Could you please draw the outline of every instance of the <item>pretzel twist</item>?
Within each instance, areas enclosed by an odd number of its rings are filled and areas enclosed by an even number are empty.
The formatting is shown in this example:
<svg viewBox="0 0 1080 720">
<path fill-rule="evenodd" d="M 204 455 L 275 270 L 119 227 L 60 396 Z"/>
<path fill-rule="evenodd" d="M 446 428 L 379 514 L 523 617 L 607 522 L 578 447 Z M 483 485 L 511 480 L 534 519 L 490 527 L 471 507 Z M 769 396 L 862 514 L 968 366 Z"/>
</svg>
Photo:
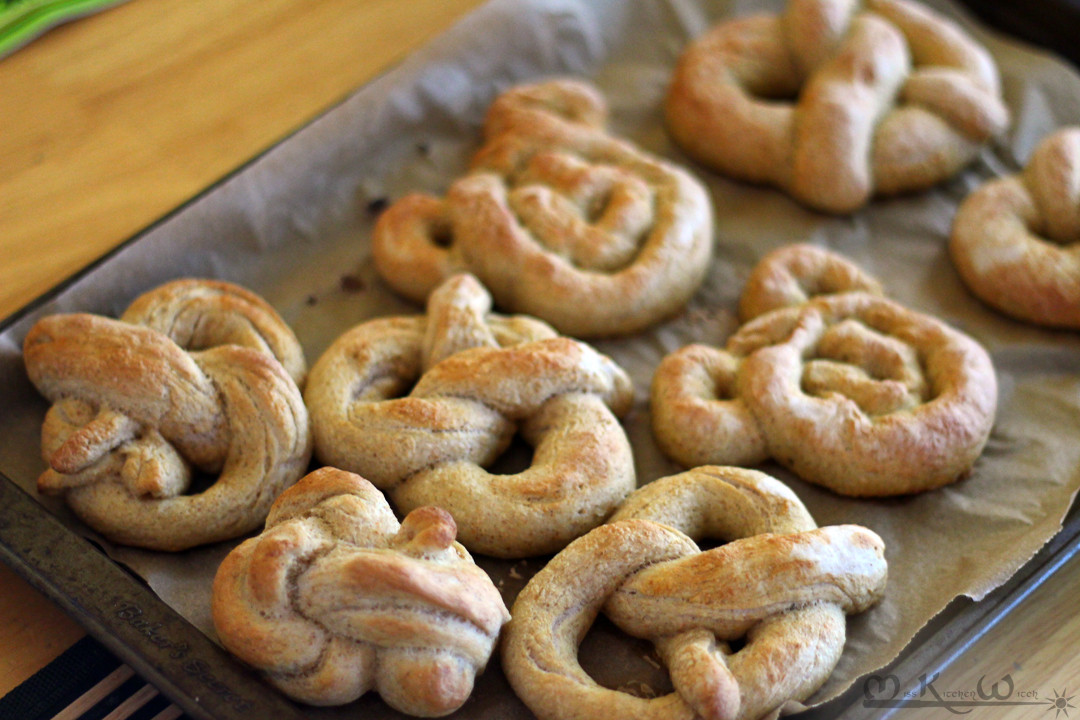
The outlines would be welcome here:
<svg viewBox="0 0 1080 720">
<path fill-rule="evenodd" d="M 1068 126 L 1041 140 L 1023 173 L 987 182 L 964 199 L 954 219 L 950 244 L 951 257 L 966 286 L 983 301 L 1006 314 L 1028 322 L 1063 328 L 1080 328 L 1080 128 Z"/>
<path fill-rule="evenodd" d="M 629 377 L 614 363 L 585 344 L 558 335 L 546 324 L 524 317 L 508 318 L 490 314 L 490 297 L 471 275 L 448 279 L 430 298 L 427 316 L 380 319 L 359 325 L 336 340 L 313 367 L 305 396 L 312 414 L 317 456 L 325 463 L 362 474 L 386 492 L 401 512 L 429 503 L 449 510 L 457 522 L 462 543 L 474 551 L 503 558 L 553 552 L 603 520 L 635 485 L 631 447 L 616 417 L 627 413 L 633 398 Z M 531 467 L 517 474 L 495 475 L 485 469 L 504 452 L 517 432 L 535 449 Z"/>
<path fill-rule="evenodd" d="M 691 44 L 680 58 L 665 104 L 666 121 L 676 142 L 698 160 L 734 178 L 776 186 L 812 208 L 835 213 L 849 213 L 866 204 L 873 194 L 892 194 L 926 188 L 952 176 L 970 162 L 984 144 L 1008 125 L 1008 112 L 1001 99 L 997 69 L 989 54 L 953 23 L 918 4 L 904 0 L 789 0 L 783 14 L 750 16 L 722 23 Z"/>
<path fill-rule="evenodd" d="M 245 288 L 231 283 L 202 280 L 180 280 L 166 283 L 137 297 L 120 316 L 121 321 L 157 330 L 181 347 L 190 351 L 230 344 L 256 349 L 277 359 L 299 387 L 303 387 L 307 369 L 303 351 L 295 335 L 274 309 L 261 297 Z"/>
<path fill-rule="evenodd" d="M 296 383 L 305 373 L 304 355 L 291 331 L 264 300 L 242 288 L 223 282 L 180 280 L 162 286 L 139 297 L 120 321 L 85 313 L 44 317 L 30 329 L 24 342 L 24 357 L 30 381 L 52 402 L 42 429 L 43 456 L 50 467 L 37 479 L 39 492 L 64 495 L 67 504 L 89 525 L 114 542 L 162 550 L 178 550 L 235 537 L 260 526 L 274 498 L 304 473 L 313 448 L 307 413 Z M 207 490 L 187 495 L 195 471 L 220 475 Z M 291 377 L 277 357 L 290 365 Z"/>
<path fill-rule="evenodd" d="M 379 272 L 395 290 L 420 302 L 451 273 L 472 272 L 488 287 L 500 307 L 537 316 L 567 334 L 581 337 L 632 333 L 653 324 L 681 309 L 703 280 L 712 251 L 711 207 L 704 189 L 689 174 L 603 132 L 607 111 L 602 96 L 591 86 L 571 80 L 557 80 L 511 89 L 494 100 L 485 123 L 485 144 L 474 158 L 470 172 L 452 184 L 445 198 L 413 193 L 396 202 L 380 216 L 373 235 L 374 258 Z"/>
<path fill-rule="evenodd" d="M 976 341 L 937 320 L 880 297 L 859 292 L 820 296 L 802 304 L 772 311 L 739 328 L 723 350 L 692 344 L 666 357 L 657 368 L 652 385 L 653 430 L 663 451 L 682 464 L 755 464 L 773 458 L 805 479 L 846 495 L 875 496 L 922 492 L 952 482 L 968 474 L 989 436 L 996 409 L 996 377 L 988 354 Z"/>
<path fill-rule="evenodd" d="M 859 525 L 818 528 L 795 495 L 779 481 L 761 473 L 736 468 L 704 467 L 649 483 L 635 492 L 609 522 L 570 544 L 530 581 L 514 604 L 503 645 L 503 666 L 515 691 L 541 719 L 630 717 L 666 719 L 753 720 L 791 700 L 803 701 L 825 681 L 839 659 L 845 640 L 845 613 L 862 612 L 882 597 L 887 573 L 881 538 Z M 652 641 L 668 668 L 675 692 L 647 700 L 601 687 L 586 674 L 577 661 L 577 647 L 600 610 L 626 633 Z M 701 552 L 693 540 L 708 537 L 730 541 L 717 549 Z M 734 652 L 727 643 L 746 637 L 745 647 Z"/>
<path fill-rule="evenodd" d="M 391 706 L 410 715 L 429 717 L 446 715 L 462 705 L 472 691 L 475 676 L 484 669 L 508 614 L 497 588 L 455 539 L 455 523 L 449 514 L 436 507 L 416 508 L 399 524 L 382 494 L 364 478 L 332 468 L 322 468 L 301 479 L 274 503 L 262 534 L 241 544 L 226 557 L 215 576 L 212 599 L 213 619 L 219 638 L 226 648 L 264 673 L 274 685 L 293 698 L 314 705 L 348 704 L 372 688 Z"/>
</svg>

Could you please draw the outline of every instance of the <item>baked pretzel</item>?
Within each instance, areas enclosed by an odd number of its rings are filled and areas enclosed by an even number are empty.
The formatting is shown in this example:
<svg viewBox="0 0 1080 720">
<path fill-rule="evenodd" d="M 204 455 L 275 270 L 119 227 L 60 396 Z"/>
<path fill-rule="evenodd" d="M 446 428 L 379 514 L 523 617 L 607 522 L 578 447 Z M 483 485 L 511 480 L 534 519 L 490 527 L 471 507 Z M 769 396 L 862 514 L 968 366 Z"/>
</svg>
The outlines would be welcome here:
<svg viewBox="0 0 1080 720">
<path fill-rule="evenodd" d="M 445 198 L 413 193 L 392 204 L 380 217 L 374 230 L 373 249 L 377 270 L 396 291 L 420 302 L 449 275 L 464 271 L 475 274 L 491 292 L 498 307 L 539 317 L 567 334 L 581 337 L 635 333 L 680 310 L 703 281 L 712 252 L 712 210 L 706 191 L 690 174 L 605 133 L 606 105 L 598 91 L 585 83 L 564 79 L 512 88 L 495 99 L 485 122 L 485 144 L 475 156 L 469 173 L 452 184 Z"/>
<path fill-rule="evenodd" d="M 609 522 L 567 546 L 527 584 L 514 603 L 502 650 L 503 667 L 516 693 L 541 720 L 569 718 L 629 718 L 675 720 L 755 720 L 788 702 L 805 700 L 826 680 L 838 661 L 846 639 L 845 613 L 862 612 L 883 597 L 887 571 L 882 540 L 872 531 L 853 525 L 819 528 L 793 493 L 779 481 L 761 473 L 736 468 L 704 467 L 649 483 L 635 492 Z M 599 686 L 577 662 L 577 647 L 600 610 L 625 633 L 652 641 L 669 672 L 675 692 L 649 700 Z M 728 543 L 703 553 L 694 542 L 703 538 L 723 539 Z M 745 646 L 734 652 L 727 643 L 744 638 Z"/>
<path fill-rule="evenodd" d="M 265 301 L 243 288 L 224 282 L 179 279 L 140 296 L 119 321 L 87 313 L 46 316 L 32 327 L 24 340 L 24 358 L 30 380 L 51 403 L 42 430 L 43 455 L 49 467 L 37 480 L 40 493 L 63 494 L 69 507 L 90 526 L 114 542 L 159 550 L 178 550 L 235 537 L 260 526 L 276 496 L 305 472 L 313 449 L 308 417 L 297 383 L 307 370 L 302 351 L 292 332 Z M 195 471 L 219 475 L 207 489 L 187 495 Z"/>
<path fill-rule="evenodd" d="M 772 458 L 805 479 L 847 496 L 882 496 L 921 492 L 952 482 L 968 474 L 988 439 L 997 406 L 996 376 L 988 354 L 976 341 L 940 321 L 881 297 L 859 292 L 821 296 L 802 304 L 772 311 L 739 328 L 723 349 L 689 344 L 663 359 L 654 376 L 651 395 L 654 434 L 663 452 L 685 466 L 709 464 L 753 465 Z"/>
<path fill-rule="evenodd" d="M 964 198 L 954 219 L 950 244 L 951 257 L 965 284 L 978 298 L 1006 314 L 1028 322 L 1062 328 L 1080 328 L 1080 127 L 1067 127 L 1041 140 L 1023 173 L 990 181 Z"/>
<path fill-rule="evenodd" d="M 212 599 L 213 622 L 219 638 L 227 649 L 265 674 L 269 681 L 289 696 L 312 705 L 348 704 L 372 688 L 393 708 L 412 715 L 432 717 L 448 714 L 462 705 L 471 693 L 475 676 L 485 668 L 500 630 L 509 617 L 498 590 L 455 538 L 455 522 L 446 511 L 433 507 L 416 508 L 399 524 L 382 494 L 364 478 L 332 468 L 322 468 L 301 479 L 274 503 L 262 534 L 237 546 L 220 565 L 214 580 Z"/>
<path fill-rule="evenodd" d="M 861 291 L 876 295 L 884 295 L 881 283 L 842 255 L 812 245 L 800 243 L 787 245 L 770 252 L 759 261 L 749 276 L 739 301 L 739 317 L 744 322 L 773 310 L 803 303 L 813 297 L 845 292 Z"/>
<path fill-rule="evenodd" d="M 401 513 L 425 504 L 446 508 L 456 519 L 461 542 L 475 552 L 501 557 L 518 557 L 553 552 L 603 520 L 635 485 L 632 453 L 618 418 L 629 410 L 633 392 L 628 375 L 610 360 L 583 343 L 557 335 L 551 327 L 530 318 L 491 315 L 490 297 L 472 275 L 448 279 L 429 299 L 427 316 L 379 319 L 360 324 L 336 340 L 314 366 L 304 395 L 312 415 L 317 455 L 324 463 L 362 474 L 388 495 Z M 515 474 L 492 474 L 486 469 L 502 454 L 518 431 L 534 451 L 531 468 Z"/>
<path fill-rule="evenodd" d="M 238 285 L 221 281 L 182 279 L 166 283 L 137 297 L 120 316 L 121 321 L 156 330 L 186 350 L 198 350 L 229 344 L 253 348 L 277 359 L 299 388 L 303 387 L 307 370 L 306 361 L 301 346 L 292 330 L 266 301 L 255 293 Z"/>
<path fill-rule="evenodd" d="M 850 213 L 865 205 L 874 194 L 886 195 L 927 188 L 955 174 L 971 161 L 986 142 L 1006 128 L 1009 114 L 1000 96 L 998 71 L 990 55 L 951 21 L 909 0 L 789 0 L 782 14 L 755 15 L 721 23 L 689 45 L 680 58 L 665 103 L 666 122 L 675 141 L 694 158 L 728 176 L 778 187 L 809 207 L 833 213 Z"/>
</svg>

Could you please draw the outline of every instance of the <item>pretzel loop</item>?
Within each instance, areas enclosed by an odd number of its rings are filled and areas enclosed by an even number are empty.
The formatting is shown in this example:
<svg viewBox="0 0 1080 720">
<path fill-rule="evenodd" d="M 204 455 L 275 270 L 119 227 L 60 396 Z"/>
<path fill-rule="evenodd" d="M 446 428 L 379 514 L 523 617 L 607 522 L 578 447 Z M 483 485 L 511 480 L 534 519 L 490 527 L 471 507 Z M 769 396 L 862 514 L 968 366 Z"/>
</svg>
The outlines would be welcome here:
<svg viewBox="0 0 1080 720">
<path fill-rule="evenodd" d="M 856 265 L 840 255 L 805 243 L 797 243 L 781 247 L 769 253 L 754 267 L 747 280 L 739 301 L 739 315 L 743 323 L 770 311 L 802 303 L 813 297 L 844 292 L 861 291 L 876 295 L 884 295 L 881 283 Z"/>
<path fill-rule="evenodd" d="M 184 280 L 170 283 L 137 299 L 123 321 L 85 314 L 47 316 L 33 326 L 23 344 L 28 375 L 40 392 L 54 403 L 46 415 L 42 433 L 43 454 L 50 467 L 37 480 L 40 492 L 63 494 L 70 507 L 92 527 L 115 542 L 163 550 L 177 550 L 234 537 L 260 525 L 274 497 L 304 472 L 312 450 L 307 412 L 294 379 L 271 352 L 277 352 L 299 378 L 306 372 L 302 352 L 290 330 L 266 303 L 246 290 L 224 283 Z M 220 476 L 203 492 L 187 495 L 195 470 Z M 192 353 L 153 327 L 161 328 L 189 346 L 207 348 Z"/>
<path fill-rule="evenodd" d="M 708 465 L 716 455 L 714 447 L 725 448 L 725 459 L 732 465 L 751 466 L 762 462 L 769 457 L 766 437 L 761 431 L 749 404 L 740 397 L 737 385 L 741 358 L 727 351 L 693 343 L 665 357 L 657 368 L 652 382 L 651 399 L 652 424 L 657 441 L 664 452 L 686 466 Z"/>
<path fill-rule="evenodd" d="M 124 322 L 149 328 L 162 333 L 186 351 L 194 351 L 224 345 L 237 345 L 258 350 L 277 359 L 300 388 L 304 385 L 306 362 L 301 348 L 294 334 L 268 303 L 256 294 L 238 285 L 222 282 L 181 280 L 164 284 L 142 294 L 131 303 L 119 319 Z"/>
<path fill-rule="evenodd" d="M 338 339 L 314 366 L 305 396 L 313 416 L 317 453 L 325 463 L 361 473 L 386 492 L 402 512 L 421 505 L 439 505 L 454 514 L 463 544 L 475 551 L 507 558 L 553 551 L 603 520 L 633 486 L 633 466 L 628 442 L 616 417 L 628 411 L 633 394 L 628 376 L 609 359 L 584 344 L 555 334 L 549 326 L 527 318 L 507 318 L 490 314 L 490 297 L 472 276 L 458 276 L 433 292 L 427 317 L 382 319 L 361 324 Z M 504 476 L 486 470 L 507 448 L 516 434 L 534 448 L 530 468 Z"/>
<path fill-rule="evenodd" d="M 838 660 L 845 640 L 845 613 L 862 612 L 882 597 L 886 572 L 881 539 L 863 527 L 842 526 L 817 529 L 803 506 L 788 488 L 762 473 L 734 468 L 705 467 L 652 482 L 634 493 L 609 523 L 568 545 L 523 590 L 514 605 L 503 648 L 503 665 L 516 692 L 540 718 L 573 717 L 705 718 L 711 720 L 759 717 L 790 700 L 804 700 L 824 682 Z M 650 700 L 599 687 L 576 661 L 576 647 L 600 609 L 627 633 L 651 640 L 668 667 L 675 693 Z M 684 531 L 695 537 L 718 537 L 730 543 L 702 553 Z M 726 643 L 744 637 L 748 642 L 734 653 Z"/>
</svg>

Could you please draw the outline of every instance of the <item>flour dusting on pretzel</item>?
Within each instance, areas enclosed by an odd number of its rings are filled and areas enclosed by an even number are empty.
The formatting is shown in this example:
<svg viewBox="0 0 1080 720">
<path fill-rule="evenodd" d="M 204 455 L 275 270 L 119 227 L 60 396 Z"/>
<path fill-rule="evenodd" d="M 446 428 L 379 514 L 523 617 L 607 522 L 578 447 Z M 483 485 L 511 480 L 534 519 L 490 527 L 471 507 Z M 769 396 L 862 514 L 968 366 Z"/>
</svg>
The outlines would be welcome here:
<svg viewBox="0 0 1080 720">
<path fill-rule="evenodd" d="M 306 471 L 313 444 L 306 411 L 298 385 L 307 370 L 302 351 L 292 332 L 264 300 L 238 286 L 216 281 L 178 280 L 140 296 L 120 320 L 87 314 L 52 315 L 35 323 L 24 340 L 24 356 L 29 378 L 51 403 L 42 430 L 43 454 L 49 467 L 38 479 L 39 492 L 63 495 L 69 506 L 89 525 L 114 542 L 161 550 L 178 550 L 235 537 L 259 527 L 275 497 Z M 188 493 L 196 471 L 218 476 L 206 490 Z"/>
<path fill-rule="evenodd" d="M 236 547 L 221 564 L 215 578 L 212 597 L 213 622 L 219 638 L 226 648 L 265 674 L 271 683 L 293 698 L 312 705 L 344 705 L 372 689 L 396 710 L 422 717 L 438 717 L 457 710 L 471 694 L 475 677 L 486 665 L 502 626 L 510 618 L 497 588 L 455 539 L 455 523 L 446 511 L 433 507 L 416 508 L 399 524 L 382 494 L 364 478 L 333 468 L 321 468 L 302 479 L 275 502 L 262 533 Z"/>
<path fill-rule="evenodd" d="M 757 719 L 791 701 L 804 701 L 828 678 L 840 657 L 846 638 L 845 615 L 865 611 L 883 596 L 887 573 L 883 541 L 869 529 L 853 525 L 819 528 L 789 488 L 763 473 L 730 467 L 703 467 L 647 484 L 634 493 L 609 522 L 570 544 L 530 581 L 514 603 L 502 650 L 503 666 L 516 693 L 541 720 L 564 718 Z M 600 611 L 626 633 L 652 641 L 668 669 L 674 693 L 646 699 L 601 686 L 584 671 L 577 659 L 577 646 Z M 694 541 L 705 539 L 729 541 L 703 553 Z M 736 651 L 729 643 L 743 639 L 746 645 Z"/>
<path fill-rule="evenodd" d="M 666 121 L 675 141 L 697 160 L 731 177 L 776 186 L 812 208 L 834 213 L 852 213 L 874 196 L 924 189 L 952 176 L 973 160 L 983 145 L 1006 128 L 1009 114 L 1002 100 L 997 69 L 989 53 L 952 22 L 911 0 L 790 0 L 782 13 L 755 15 L 723 22 L 692 43 L 680 57 L 665 104 Z"/>
<path fill-rule="evenodd" d="M 362 474 L 387 493 L 401 513 L 425 504 L 446 508 L 457 521 L 460 541 L 472 551 L 502 557 L 521 557 L 555 551 L 603 520 L 636 484 L 630 445 L 617 418 L 628 411 L 634 396 L 629 376 L 612 361 L 581 342 L 557 335 L 550 326 L 528 317 L 505 317 L 490 313 L 491 298 L 473 276 L 453 276 L 431 295 L 427 316 L 384 318 L 361 324 L 339 337 L 313 366 L 304 396 L 312 413 L 317 455 L 324 463 Z M 517 434 L 533 449 L 532 465 L 517 474 L 493 474 L 488 468 L 507 448 Z"/>
<path fill-rule="evenodd" d="M 604 132 L 606 104 L 596 89 L 580 81 L 561 79 L 511 88 L 493 102 L 485 122 L 485 143 L 474 158 L 470 172 L 452 184 L 444 199 L 413 193 L 392 204 L 379 218 L 372 237 L 376 269 L 395 290 L 417 301 L 425 300 L 434 287 L 452 274 L 464 271 L 474 274 L 489 288 L 499 308 L 537 316 L 567 334 L 582 337 L 628 334 L 648 327 L 680 310 L 702 282 L 712 253 L 712 215 L 707 193 L 688 173 Z"/>
<path fill-rule="evenodd" d="M 1080 127 L 1067 127 L 1041 140 L 1023 173 L 990 181 L 964 199 L 954 219 L 950 243 L 951 257 L 964 282 L 975 295 L 994 308 L 1020 320 L 1053 327 L 1080 329 Z"/>
</svg>

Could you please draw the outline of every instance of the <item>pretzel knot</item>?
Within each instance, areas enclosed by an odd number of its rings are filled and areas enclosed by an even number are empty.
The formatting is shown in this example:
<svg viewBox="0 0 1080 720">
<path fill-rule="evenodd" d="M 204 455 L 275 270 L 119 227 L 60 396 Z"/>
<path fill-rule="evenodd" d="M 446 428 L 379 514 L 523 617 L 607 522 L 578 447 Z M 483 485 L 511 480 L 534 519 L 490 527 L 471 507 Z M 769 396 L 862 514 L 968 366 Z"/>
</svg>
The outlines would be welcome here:
<svg viewBox="0 0 1080 720">
<path fill-rule="evenodd" d="M 456 276 L 432 293 L 427 316 L 375 320 L 359 325 L 337 339 L 313 367 L 305 395 L 313 420 L 317 455 L 324 463 L 362 474 L 387 493 L 401 512 L 429 503 L 449 510 L 456 520 L 461 540 L 472 551 L 505 558 L 553 552 L 603 520 L 635 485 L 633 461 L 627 438 L 617 419 L 628 411 L 634 395 L 628 375 L 610 360 L 583 343 L 557 335 L 549 326 L 531 318 L 490 315 L 490 297 L 472 276 Z M 487 470 L 518 433 L 533 449 L 532 466 L 516 474 L 492 474 Z"/>
<path fill-rule="evenodd" d="M 470 172 L 452 185 L 444 199 L 418 193 L 402 198 L 383 213 L 374 229 L 373 246 L 375 265 L 392 288 L 419 302 L 450 274 L 465 271 L 475 274 L 490 290 L 500 308 L 538 316 L 565 333 L 581 337 L 632 333 L 651 325 L 681 309 L 702 282 L 712 252 L 711 207 L 703 187 L 687 173 L 603 132 L 606 108 L 603 98 L 590 85 L 565 79 L 514 88 L 496 98 L 485 121 L 485 144 L 474 158 Z"/>
<path fill-rule="evenodd" d="M 1023 173 L 988 182 L 967 196 L 959 208 L 953 223 L 950 252 L 962 279 L 975 295 L 991 306 L 1021 320 L 1055 327 L 1080 328 L 1080 128 L 1069 126 L 1041 140 Z"/>
<path fill-rule="evenodd" d="M 904 0 L 789 0 L 782 15 L 755 15 L 722 23 L 691 44 L 680 58 L 665 105 L 667 123 L 675 139 L 691 156 L 729 176 L 779 187 L 807 206 L 828 212 L 849 213 L 864 205 L 873 194 L 892 194 L 926 188 L 952 176 L 970 162 L 985 143 L 1008 126 L 1008 112 L 1001 99 L 998 72 L 989 54 L 956 25 L 918 4 Z"/>
<path fill-rule="evenodd" d="M 754 720 L 790 700 L 803 701 L 823 683 L 838 662 L 845 640 L 845 613 L 862 612 L 882 597 L 887 573 L 881 538 L 865 528 L 853 525 L 818 528 L 795 495 L 780 482 L 762 473 L 734 468 L 705 467 L 655 481 L 636 491 L 610 521 L 567 546 L 518 595 L 504 637 L 502 663 L 516 694 L 541 718 L 604 718 Z M 675 692 L 661 697 L 644 699 L 601 687 L 577 664 L 576 648 L 601 609 L 624 632 L 652 641 L 668 669 Z M 693 540 L 707 536 L 730 542 L 702 553 Z M 734 652 L 728 643 L 744 638 L 745 646 Z"/>
<path fill-rule="evenodd" d="M 769 312 L 742 326 L 722 349 L 692 344 L 666 357 L 657 368 L 652 385 L 653 430 L 663 451 L 679 463 L 752 465 L 773 458 L 804 479 L 849 496 L 878 496 L 920 492 L 952 482 L 968 473 L 989 437 L 996 408 L 996 377 L 988 353 L 971 338 L 937 320 L 880 297 L 858 292 L 820 296 L 803 304 Z"/>
<path fill-rule="evenodd" d="M 242 543 L 225 558 L 214 579 L 212 607 L 215 629 L 226 648 L 267 675 L 270 681 L 289 696 L 312 705 L 333 705 L 351 702 L 373 687 L 389 705 L 408 714 L 428 717 L 444 715 L 460 707 L 471 693 L 475 676 L 485 668 L 501 627 L 510 618 L 496 587 L 455 539 L 455 522 L 445 511 L 434 507 L 416 508 L 399 524 L 381 493 L 363 478 L 332 468 L 323 468 L 308 475 L 282 494 L 271 509 L 263 534 Z"/>
<path fill-rule="evenodd" d="M 69 506 L 89 525 L 114 542 L 162 550 L 179 550 L 238 536 L 260 526 L 274 498 L 305 472 L 313 448 L 307 412 L 297 385 L 307 370 L 301 349 L 290 329 L 264 300 L 244 289 L 224 282 L 181 280 L 164 285 L 139 297 L 119 321 L 90 314 L 52 315 L 37 322 L 24 340 L 24 358 L 30 380 L 51 403 L 42 430 L 43 455 L 50 467 L 37 479 L 40 492 L 64 495 Z M 196 471 L 220 475 L 207 489 L 187 495 Z"/>
</svg>

